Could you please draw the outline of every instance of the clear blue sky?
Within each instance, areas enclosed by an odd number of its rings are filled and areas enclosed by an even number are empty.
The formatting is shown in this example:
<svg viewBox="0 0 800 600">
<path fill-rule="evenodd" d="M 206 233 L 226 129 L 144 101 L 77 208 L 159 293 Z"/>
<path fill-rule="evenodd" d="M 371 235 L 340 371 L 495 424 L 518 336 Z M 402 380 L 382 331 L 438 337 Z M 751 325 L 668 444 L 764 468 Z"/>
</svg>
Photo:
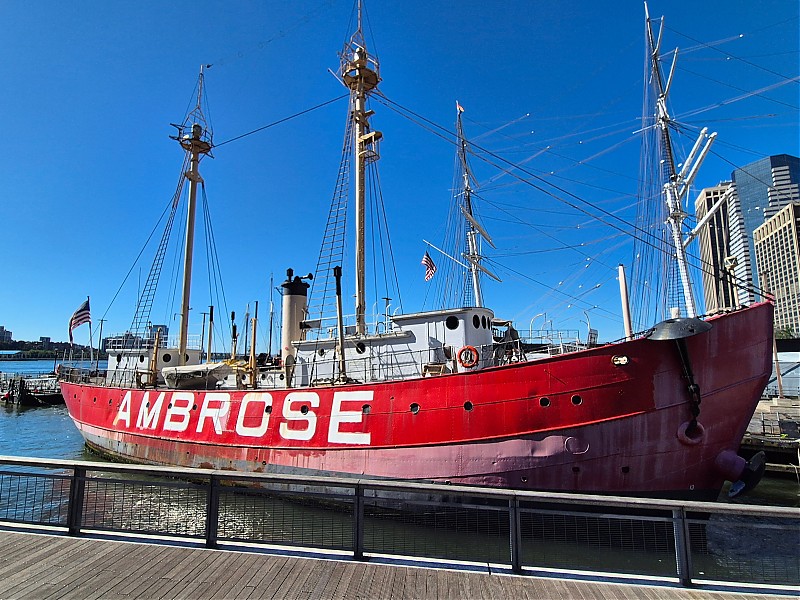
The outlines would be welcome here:
<svg viewBox="0 0 800 600">
<path fill-rule="evenodd" d="M 67 339 L 67 321 L 86 296 L 91 296 L 93 320 L 106 319 L 104 334 L 125 331 L 133 314 L 139 272 L 144 280 L 155 248 L 151 245 L 112 306 L 113 298 L 173 192 L 183 158 L 169 124 L 184 118 L 201 63 L 211 63 L 206 82 L 215 142 L 225 141 L 341 95 L 344 89 L 326 69 L 338 69 L 337 53 L 350 33 L 351 0 L 73 2 L 4 0 L 0 5 L 0 201 L 1 252 L 0 321 L 18 339 Z M 630 217 L 636 189 L 644 66 L 644 7 L 638 0 L 606 1 L 367 0 L 368 40 L 381 62 L 382 92 L 391 100 L 452 131 L 457 99 L 465 109 L 465 129 L 481 146 L 556 182 L 563 188 L 608 210 Z M 729 178 L 732 169 L 773 153 L 798 154 L 798 75 L 798 3 L 794 0 L 713 0 L 701 2 L 653 0 L 650 15 L 667 17 L 664 48 L 683 48 L 671 101 L 674 114 L 692 126 L 709 125 L 720 137 L 696 182 L 701 188 Z M 247 303 L 260 300 L 262 318 L 266 314 L 270 272 L 279 283 L 288 266 L 305 273 L 314 268 L 340 156 L 347 103 L 341 101 L 222 147 L 202 163 L 229 308 L 242 314 Z M 585 329 L 585 309 L 604 340 L 622 335 L 615 265 L 632 260 L 630 239 L 473 159 L 485 204 L 477 208 L 499 249 L 487 252 L 504 284 L 486 284 L 485 300 L 498 316 L 517 319 L 522 330 L 543 311 L 556 327 Z M 422 309 L 426 291 L 421 264 L 425 238 L 435 244 L 442 236 L 453 175 L 453 145 L 377 103 L 373 125 L 384 133 L 380 171 L 406 313 Z M 193 301 L 192 331 L 198 333 L 207 301 L 200 290 Z M 178 327 L 173 308 L 155 307 L 152 319 Z M 580 235 L 585 244 L 578 252 L 556 247 Z M 76 342 L 88 343 L 88 328 L 76 330 Z"/>
</svg>

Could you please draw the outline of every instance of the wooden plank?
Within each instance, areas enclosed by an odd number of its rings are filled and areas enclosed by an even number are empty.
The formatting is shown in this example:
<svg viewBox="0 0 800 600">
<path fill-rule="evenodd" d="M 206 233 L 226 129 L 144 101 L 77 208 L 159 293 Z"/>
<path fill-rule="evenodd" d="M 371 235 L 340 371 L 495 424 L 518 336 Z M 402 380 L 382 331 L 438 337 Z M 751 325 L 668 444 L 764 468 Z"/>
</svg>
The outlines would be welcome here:
<svg viewBox="0 0 800 600">
<path fill-rule="evenodd" d="M 337 588 L 346 569 L 346 563 L 338 561 L 333 561 L 333 565 L 326 565 L 328 573 L 326 580 L 320 580 L 312 591 L 308 597 L 314 600 L 324 598 L 326 599 L 335 597 Z"/>
<path fill-rule="evenodd" d="M 111 571 L 103 570 L 87 574 L 86 578 L 78 585 L 74 585 L 68 591 L 59 590 L 60 595 L 52 594 L 51 596 L 64 600 L 89 600 L 97 598 L 108 598 L 110 590 L 120 582 L 120 575 Z"/>
<path fill-rule="evenodd" d="M 268 581 L 273 577 L 275 573 L 280 572 L 287 559 L 286 557 L 279 557 L 269 556 L 265 562 L 260 564 L 255 574 L 245 586 L 237 595 L 236 597 L 242 600 L 252 597 L 257 598 L 255 591 L 263 582 Z"/>
<path fill-rule="evenodd" d="M 16 562 L 12 562 L 0 569 L 0 580 L 5 579 L 9 573 L 19 570 L 20 567 L 24 568 L 38 563 L 41 558 L 47 555 L 51 552 L 57 552 L 59 547 L 65 544 L 59 541 L 59 538 L 48 538 L 42 540 L 52 540 L 51 544 L 42 543 L 31 549 L 26 553 Z M 3 537 L 6 538 L 10 535 L 4 532 Z M 5 547 L 7 544 L 3 544 Z"/>
<path fill-rule="evenodd" d="M 309 598 L 321 579 L 326 581 L 330 576 L 332 570 L 328 564 L 328 561 L 320 560 L 309 560 L 306 564 L 306 576 L 303 581 L 298 583 L 291 591 L 290 596 L 296 600 L 304 600 Z"/>
<path fill-rule="evenodd" d="M 44 543 L 41 535 L 35 534 L 22 534 L 17 541 L 13 544 L 4 548 L 3 552 L 0 556 L 0 563 L 19 560 L 37 548 L 41 548 Z"/>
<path fill-rule="evenodd" d="M 132 544 L 128 543 L 105 541 L 104 544 L 116 546 L 119 551 L 105 556 L 96 566 L 97 570 L 110 573 L 123 581 L 115 587 L 116 593 L 127 594 L 140 588 L 143 581 L 147 581 L 150 572 L 156 565 L 160 565 L 161 561 L 168 559 L 174 549 L 166 546 Z"/>
<path fill-rule="evenodd" d="M 256 575 L 256 571 L 259 564 L 263 562 L 259 556 L 254 554 L 239 554 L 226 576 L 230 580 L 231 584 L 224 589 L 224 595 L 219 589 L 211 598 L 227 598 L 236 597 L 239 593 Z"/>
<path fill-rule="evenodd" d="M 406 587 L 408 567 L 395 567 L 393 570 L 394 574 L 392 580 L 392 585 L 390 593 L 388 597 L 391 600 L 396 600 L 409 597 L 411 595 L 406 593 Z"/>
<path fill-rule="evenodd" d="M 0 530 L 0 547 L 17 560 L 2 562 L 5 577 L 0 576 L 0 597 L 71 598 L 209 598 L 213 597 L 250 599 L 273 598 L 436 598 L 481 599 L 563 597 L 583 600 L 638 599 L 693 600 L 732 600 L 782 598 L 777 596 L 723 592 L 665 586 L 648 586 L 484 573 L 290 557 L 157 545 L 148 545 L 105 540 L 44 535 L 32 541 L 28 535 Z"/>
<path fill-rule="evenodd" d="M 46 574 L 48 581 L 58 580 L 64 573 L 69 574 L 69 566 L 73 557 L 79 556 L 83 548 L 89 547 L 85 541 L 75 541 L 64 538 L 55 538 L 51 547 L 46 546 L 28 556 L 23 563 L 18 565 L 16 571 L 2 575 L 2 586 L 4 593 L 10 596 L 22 596 L 28 588 L 39 585 L 42 579 L 41 575 Z"/>
<path fill-rule="evenodd" d="M 204 555 L 202 559 L 198 562 L 198 569 L 193 569 L 190 576 L 181 575 L 177 586 L 180 590 L 180 595 L 187 598 L 195 598 L 202 594 L 205 598 L 205 592 L 213 583 L 206 580 L 205 577 L 207 571 L 214 568 L 214 564 L 225 560 L 225 552 L 216 550 L 209 550 L 200 554 Z"/>
<path fill-rule="evenodd" d="M 292 591 L 303 585 L 308 578 L 312 570 L 311 566 L 312 562 L 310 559 L 298 558 L 291 558 L 288 562 L 289 570 L 284 569 L 281 573 L 283 578 L 276 580 L 277 587 L 272 587 L 267 589 L 267 597 L 279 598 L 283 598 L 292 593 Z"/>
<path fill-rule="evenodd" d="M 268 576 L 264 577 L 254 589 L 250 597 L 255 598 L 271 598 L 275 589 L 279 586 L 283 578 L 285 578 L 287 573 L 291 572 L 293 565 L 293 559 L 289 557 L 281 557 L 282 561 L 276 564 L 276 568 L 271 570 Z"/>
</svg>

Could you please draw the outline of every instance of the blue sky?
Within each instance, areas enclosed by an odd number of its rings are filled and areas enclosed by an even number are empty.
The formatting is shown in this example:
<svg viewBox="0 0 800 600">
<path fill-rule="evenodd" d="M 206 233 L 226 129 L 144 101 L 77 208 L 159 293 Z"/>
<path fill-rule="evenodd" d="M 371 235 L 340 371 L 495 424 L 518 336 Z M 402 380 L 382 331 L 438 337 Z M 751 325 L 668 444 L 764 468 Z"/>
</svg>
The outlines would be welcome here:
<svg viewBox="0 0 800 600">
<path fill-rule="evenodd" d="M 106 319 L 104 334 L 125 331 L 133 317 L 138 281 L 145 279 L 155 248 L 151 243 L 124 286 L 119 289 L 174 190 L 183 159 L 169 123 L 181 122 L 190 104 L 200 64 L 207 63 L 206 90 L 217 144 L 340 96 L 344 91 L 328 70 L 338 69 L 337 53 L 351 33 L 352 0 L 72 2 L 4 0 L 0 5 L 0 198 L 3 280 L 0 289 L 0 322 L 19 339 L 67 339 L 67 320 L 88 294 L 94 321 Z M 381 91 L 393 102 L 453 131 L 456 99 L 465 107 L 465 130 L 480 146 L 613 213 L 630 219 L 637 185 L 644 63 L 644 11 L 641 1 L 598 2 L 368 0 L 368 41 L 381 62 Z M 713 0 L 705 2 L 651 1 L 651 16 L 666 16 L 665 49 L 682 48 L 672 98 L 673 114 L 693 128 L 707 124 L 720 137 L 696 181 L 698 189 L 729 178 L 732 169 L 773 153 L 798 154 L 798 18 L 796 0 Z M 347 106 L 344 100 L 220 147 L 202 165 L 229 309 L 243 315 L 246 304 L 259 300 L 262 318 L 267 312 L 270 273 L 278 283 L 289 266 L 302 273 L 313 270 L 339 163 Z M 500 317 L 515 318 L 522 329 L 543 312 L 556 328 L 586 329 L 587 314 L 603 340 L 622 335 L 615 265 L 631 262 L 631 239 L 474 158 L 480 198 L 477 210 L 499 249 L 486 251 L 503 284 L 486 283 L 485 301 Z M 405 312 L 427 309 L 422 240 L 440 241 L 453 179 L 454 145 L 378 103 L 372 124 L 384 134 L 380 172 Z M 198 334 L 208 297 L 196 283 L 191 331 Z M 155 307 L 152 320 L 178 328 L 174 307 Z M 74 335 L 79 343 L 89 342 L 84 326 Z"/>
</svg>

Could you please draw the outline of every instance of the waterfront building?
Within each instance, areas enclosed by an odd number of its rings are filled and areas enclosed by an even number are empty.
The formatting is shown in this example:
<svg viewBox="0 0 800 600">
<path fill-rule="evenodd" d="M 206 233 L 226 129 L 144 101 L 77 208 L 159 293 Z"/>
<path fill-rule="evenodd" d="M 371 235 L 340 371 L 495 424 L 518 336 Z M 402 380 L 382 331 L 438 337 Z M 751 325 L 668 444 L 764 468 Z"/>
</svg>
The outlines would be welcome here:
<svg viewBox="0 0 800 600">
<path fill-rule="evenodd" d="M 763 158 L 733 171 L 732 178 L 735 188 L 735 195 L 729 203 L 729 234 L 731 255 L 736 259 L 735 275 L 739 283 L 746 283 L 746 287 L 739 286 L 738 303 L 749 303 L 756 299 L 756 292 L 761 298 L 759 274 L 756 268 L 753 234 L 757 228 L 788 204 L 800 201 L 800 158 L 785 154 L 780 154 Z"/>
<path fill-rule="evenodd" d="M 9 342 L 13 341 L 12 336 L 12 332 L 8 330 L 6 330 L 4 326 L 0 326 L 0 342 Z"/>
<path fill-rule="evenodd" d="M 768 221 L 756 229 L 753 235 L 757 268 L 762 288 L 775 296 L 775 314 L 774 321 L 776 334 L 792 337 L 800 337 L 800 202 L 794 202 L 785 206 L 771 217 Z"/>
<path fill-rule="evenodd" d="M 727 181 L 715 186 L 701 190 L 695 201 L 695 214 L 699 222 L 705 218 L 709 219 L 700 229 L 697 236 L 700 252 L 705 314 L 713 314 L 726 309 L 735 308 L 736 304 L 734 281 L 736 262 L 731 255 L 729 235 L 729 201 L 732 190 L 732 183 Z M 722 203 L 710 217 L 709 214 L 720 201 Z"/>
</svg>

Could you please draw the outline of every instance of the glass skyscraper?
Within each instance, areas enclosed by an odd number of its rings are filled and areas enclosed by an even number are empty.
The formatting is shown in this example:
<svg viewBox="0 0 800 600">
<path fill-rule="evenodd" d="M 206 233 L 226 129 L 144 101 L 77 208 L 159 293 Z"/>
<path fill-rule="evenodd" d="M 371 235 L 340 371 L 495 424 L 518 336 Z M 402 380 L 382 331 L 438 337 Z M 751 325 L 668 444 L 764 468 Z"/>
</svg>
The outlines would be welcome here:
<svg viewBox="0 0 800 600">
<path fill-rule="evenodd" d="M 732 177 L 736 190 L 736 196 L 728 206 L 730 229 L 730 243 L 731 253 L 738 261 L 736 276 L 740 283 L 746 282 L 756 291 L 739 289 L 739 301 L 743 304 L 751 302 L 755 298 L 763 297 L 759 275 L 756 266 L 753 232 L 789 203 L 800 202 L 800 158 L 785 154 L 766 157 L 733 171 Z"/>
</svg>

